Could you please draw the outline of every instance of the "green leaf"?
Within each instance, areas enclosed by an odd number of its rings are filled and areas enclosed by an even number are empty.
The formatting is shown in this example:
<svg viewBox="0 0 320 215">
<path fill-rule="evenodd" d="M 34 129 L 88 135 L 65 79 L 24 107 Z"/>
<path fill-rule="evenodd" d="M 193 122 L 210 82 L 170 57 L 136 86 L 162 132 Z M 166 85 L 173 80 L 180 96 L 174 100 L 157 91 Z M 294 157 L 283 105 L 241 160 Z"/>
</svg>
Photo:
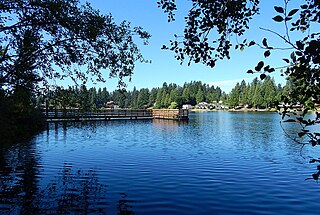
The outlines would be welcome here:
<svg viewBox="0 0 320 215">
<path fill-rule="evenodd" d="M 294 63 L 296 61 L 296 57 L 294 52 L 293 51 L 290 55 L 290 57 Z"/>
<path fill-rule="evenodd" d="M 292 16 L 300 10 L 298 9 L 295 9 L 291 10 L 288 14 L 288 16 Z"/>
<path fill-rule="evenodd" d="M 287 63 L 291 62 L 289 60 L 284 58 L 283 60 Z"/>
<path fill-rule="evenodd" d="M 262 42 L 262 44 L 266 47 L 268 47 L 267 40 L 265 37 Z"/>
<path fill-rule="evenodd" d="M 277 22 L 281 22 L 285 19 L 281 16 L 279 15 L 274 17 L 273 16 L 273 20 Z"/>
<path fill-rule="evenodd" d="M 253 70 L 248 70 L 247 73 L 249 74 L 253 74 L 254 73 Z"/>
<path fill-rule="evenodd" d="M 263 80 L 267 77 L 266 76 L 265 74 L 261 74 L 260 77 L 261 80 Z"/>
<path fill-rule="evenodd" d="M 289 21 L 293 18 L 291 17 L 289 17 L 289 16 L 285 18 L 285 21 Z"/>
<path fill-rule="evenodd" d="M 254 45 L 257 44 L 253 41 L 251 41 L 248 46 L 249 46 L 249 47 Z"/>
<path fill-rule="evenodd" d="M 270 52 L 269 50 L 268 50 L 264 52 L 264 56 L 265 58 L 269 57 L 271 53 Z"/>
<path fill-rule="evenodd" d="M 255 68 L 256 71 L 260 71 L 264 65 L 264 62 L 262 61 L 260 61 Z"/>
<path fill-rule="evenodd" d="M 284 9 L 281 7 L 275 6 L 274 9 L 279 13 L 284 13 Z"/>
<path fill-rule="evenodd" d="M 264 67 L 264 71 L 267 72 L 270 70 L 270 65 Z"/>
<path fill-rule="evenodd" d="M 285 120 L 282 122 L 296 122 L 296 120 L 292 119 L 287 119 L 289 120 Z"/>
<path fill-rule="evenodd" d="M 164 50 L 165 50 L 169 48 L 165 45 L 164 45 L 160 48 Z"/>
<path fill-rule="evenodd" d="M 275 72 L 275 69 L 274 68 L 270 68 L 268 72 L 270 73 Z"/>
<path fill-rule="evenodd" d="M 296 41 L 296 46 L 297 44 L 298 49 L 303 50 L 304 48 L 304 44 L 300 41 Z"/>
</svg>

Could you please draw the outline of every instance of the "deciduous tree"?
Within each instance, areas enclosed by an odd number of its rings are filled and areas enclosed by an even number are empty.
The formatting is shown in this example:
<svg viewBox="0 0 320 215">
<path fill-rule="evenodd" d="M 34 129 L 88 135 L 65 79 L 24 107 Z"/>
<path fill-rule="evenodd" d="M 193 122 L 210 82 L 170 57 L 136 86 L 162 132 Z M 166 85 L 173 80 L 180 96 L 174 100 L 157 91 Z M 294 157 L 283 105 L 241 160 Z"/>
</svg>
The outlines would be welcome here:
<svg viewBox="0 0 320 215">
<path fill-rule="evenodd" d="M 81 5 L 78 0 L 11 0 L 9 1 L 0 1 L 0 85 L 2 89 L 12 90 L 17 86 L 22 86 L 28 89 L 34 89 L 41 81 L 41 86 L 47 86 L 50 80 L 70 78 L 76 82 L 85 83 L 90 78 L 94 81 L 103 81 L 104 77 L 101 71 L 105 69 L 109 70 L 109 76 L 118 78 L 119 87 L 125 85 L 124 78 L 132 75 L 136 61 L 145 61 L 140 52 L 138 47 L 134 41 L 134 37 L 138 35 L 146 44 L 150 35 L 140 27 L 131 27 L 129 22 L 125 21 L 119 24 L 115 23 L 111 15 L 101 15 L 98 10 L 93 9 L 89 4 Z"/>
</svg>

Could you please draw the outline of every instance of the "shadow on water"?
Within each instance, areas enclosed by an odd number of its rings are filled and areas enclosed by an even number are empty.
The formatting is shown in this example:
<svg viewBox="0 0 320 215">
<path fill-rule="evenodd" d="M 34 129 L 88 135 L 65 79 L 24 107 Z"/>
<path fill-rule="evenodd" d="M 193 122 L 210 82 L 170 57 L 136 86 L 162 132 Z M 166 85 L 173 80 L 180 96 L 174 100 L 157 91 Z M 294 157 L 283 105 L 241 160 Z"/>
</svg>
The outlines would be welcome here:
<svg viewBox="0 0 320 215">
<path fill-rule="evenodd" d="M 105 206 L 108 205 L 107 201 L 106 186 L 100 183 L 94 170 L 82 171 L 84 170 L 74 170 L 71 164 L 65 164 L 62 170 L 55 179 L 51 181 L 47 187 L 39 192 L 37 196 L 37 203 L 35 206 L 35 210 L 42 214 L 42 213 L 57 214 L 68 214 L 72 213 L 81 214 L 88 214 L 92 213 L 105 214 Z"/>
<path fill-rule="evenodd" d="M 100 183 L 96 171 L 92 169 L 87 170 L 77 169 L 72 166 L 72 164 L 65 163 L 54 178 L 49 179 L 49 183 L 43 185 L 41 173 L 45 167 L 41 167 L 41 156 L 34 141 L 26 141 L 0 147 L 0 214 L 106 214 L 109 207 L 111 211 L 117 210 L 118 214 L 134 214 L 131 204 L 132 202 L 125 193 L 120 193 L 120 198 L 117 202 L 116 208 L 110 208 L 110 203 L 108 202 L 107 185 Z"/>
<path fill-rule="evenodd" d="M 40 181 L 37 177 L 39 169 L 39 156 L 36 151 L 37 151 L 36 147 L 33 141 L 28 141 L 25 143 L 19 142 L 15 144 L 8 144 L 0 146 L 0 201 L 1 199 L 0 207 L 1 211 L 6 211 L 15 213 L 19 211 L 22 212 L 27 211 L 31 211 L 34 203 L 36 199 L 36 193 L 38 192 L 37 183 Z M 16 211 L 15 209 L 17 204 L 20 210 Z"/>
</svg>

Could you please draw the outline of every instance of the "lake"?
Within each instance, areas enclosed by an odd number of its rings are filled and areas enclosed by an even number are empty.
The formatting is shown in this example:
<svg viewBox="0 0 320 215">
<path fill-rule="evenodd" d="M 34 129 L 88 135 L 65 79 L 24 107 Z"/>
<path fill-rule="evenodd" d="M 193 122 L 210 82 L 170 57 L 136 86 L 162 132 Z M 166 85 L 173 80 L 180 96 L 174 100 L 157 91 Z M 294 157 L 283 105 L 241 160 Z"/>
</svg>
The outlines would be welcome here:
<svg viewBox="0 0 320 215">
<path fill-rule="evenodd" d="M 123 120 L 86 123 L 50 124 L 48 129 L 30 140 L 0 147 L 0 214 L 154 214 L 317 214 L 320 196 L 320 185 L 313 180 L 304 180 L 316 171 L 316 164 L 308 164 L 309 156 L 319 156 L 319 148 L 305 147 L 301 152 L 301 146 L 295 143 L 286 136 L 279 124 L 280 116 L 275 113 L 250 113 L 209 112 L 205 113 L 191 113 L 189 123 L 164 120 Z M 298 128 L 289 123 L 284 128 L 290 132 L 296 132 Z"/>
</svg>

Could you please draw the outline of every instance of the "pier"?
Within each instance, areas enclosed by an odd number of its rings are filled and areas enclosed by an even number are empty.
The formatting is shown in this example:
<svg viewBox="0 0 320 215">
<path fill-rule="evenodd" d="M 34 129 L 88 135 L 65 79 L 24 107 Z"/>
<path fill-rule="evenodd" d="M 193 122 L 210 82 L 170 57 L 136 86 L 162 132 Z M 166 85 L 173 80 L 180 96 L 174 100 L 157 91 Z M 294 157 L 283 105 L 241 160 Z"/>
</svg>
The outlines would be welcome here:
<svg viewBox="0 0 320 215">
<path fill-rule="evenodd" d="M 58 109 L 48 110 L 48 109 L 43 111 L 46 117 L 46 121 L 49 122 L 74 121 L 88 121 L 105 120 L 126 119 L 130 120 L 145 119 L 154 119 L 181 120 L 188 120 L 188 110 L 176 109 L 106 109 L 90 111 L 84 111 L 77 109 Z"/>
</svg>

